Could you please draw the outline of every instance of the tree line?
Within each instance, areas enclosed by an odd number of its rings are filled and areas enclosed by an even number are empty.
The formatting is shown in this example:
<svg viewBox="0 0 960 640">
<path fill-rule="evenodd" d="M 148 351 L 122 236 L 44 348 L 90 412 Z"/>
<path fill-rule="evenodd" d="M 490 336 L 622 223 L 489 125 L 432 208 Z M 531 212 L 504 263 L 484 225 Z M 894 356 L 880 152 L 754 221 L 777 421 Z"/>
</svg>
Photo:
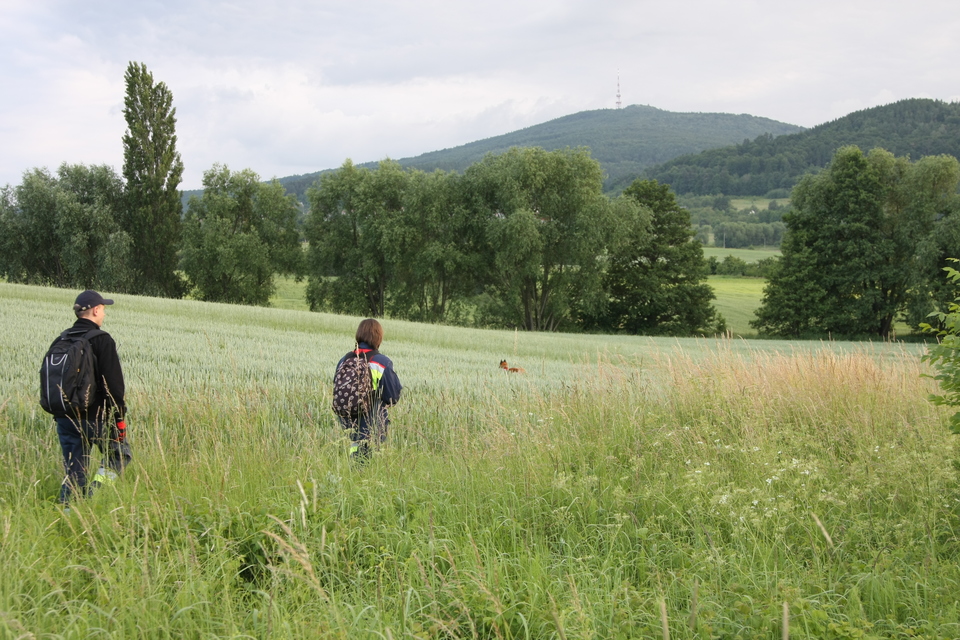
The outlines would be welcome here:
<svg viewBox="0 0 960 640">
<path fill-rule="evenodd" d="M 638 181 L 620 197 L 612 199 L 602 193 L 603 171 L 586 149 L 547 151 L 540 148 L 515 148 L 498 155 L 490 155 L 462 172 L 404 170 L 396 161 L 382 161 L 374 170 L 347 162 L 337 171 L 323 175 L 308 193 L 310 208 L 306 217 L 308 299 L 311 309 L 399 317 L 415 320 L 552 331 L 585 329 L 678 335 L 717 330 L 718 319 L 710 303 L 713 293 L 705 282 L 707 271 L 701 246 L 693 240 L 688 215 L 667 187 L 651 181 Z"/>
<path fill-rule="evenodd" d="M 176 148 L 176 115 L 170 90 L 138 63 L 129 64 L 126 75 L 124 161 L 122 176 L 108 166 L 62 165 L 54 174 L 44 168 L 27 171 L 20 185 L 4 188 L 0 200 L 0 274 L 9 281 L 249 304 L 267 304 L 279 273 L 308 279 L 306 294 L 310 309 L 428 321 L 552 331 L 585 329 L 678 335 L 723 329 L 710 303 L 712 292 L 705 282 L 707 267 L 686 213 L 666 186 L 639 180 L 616 199 L 604 195 L 602 166 L 584 149 L 515 148 L 484 158 L 461 173 L 410 171 L 391 161 L 360 168 L 347 161 L 339 170 L 322 174 L 309 190 L 307 210 L 275 180 L 264 184 L 255 172 L 216 165 L 204 173 L 202 194 L 189 198 L 185 212 L 178 189 L 184 167 Z"/>
<path fill-rule="evenodd" d="M 114 291 L 174 297 L 184 294 L 183 284 L 176 271 L 180 234 L 179 184 L 184 166 L 176 149 L 175 116 L 170 90 L 161 82 L 156 84 L 144 65 L 131 62 L 125 74 L 126 92 L 124 114 L 128 127 L 123 137 L 124 154 L 123 177 L 107 166 L 62 165 L 55 174 L 45 169 L 28 170 L 17 188 L 5 187 L 0 194 L 0 272 L 8 281 L 48 284 L 64 287 L 97 287 Z"/>
</svg>

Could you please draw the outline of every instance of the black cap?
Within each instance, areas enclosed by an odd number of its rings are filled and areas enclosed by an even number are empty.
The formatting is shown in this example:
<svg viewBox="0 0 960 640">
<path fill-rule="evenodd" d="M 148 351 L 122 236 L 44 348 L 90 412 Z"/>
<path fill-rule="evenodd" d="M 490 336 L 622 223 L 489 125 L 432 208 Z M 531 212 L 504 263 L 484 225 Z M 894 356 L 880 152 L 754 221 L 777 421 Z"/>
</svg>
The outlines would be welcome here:
<svg viewBox="0 0 960 640">
<path fill-rule="evenodd" d="M 91 290 L 85 290 L 77 296 L 74 306 L 74 311 L 78 312 L 86 310 L 99 305 L 111 305 L 115 302 L 111 299 L 104 299 L 98 292 Z"/>
</svg>

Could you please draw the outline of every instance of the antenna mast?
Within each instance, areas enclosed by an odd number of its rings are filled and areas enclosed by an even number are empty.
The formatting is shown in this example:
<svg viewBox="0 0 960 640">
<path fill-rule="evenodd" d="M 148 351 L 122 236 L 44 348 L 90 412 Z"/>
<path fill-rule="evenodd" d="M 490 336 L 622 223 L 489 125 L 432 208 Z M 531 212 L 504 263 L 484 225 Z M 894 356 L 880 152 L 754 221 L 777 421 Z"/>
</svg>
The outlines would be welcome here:
<svg viewBox="0 0 960 640">
<path fill-rule="evenodd" d="M 617 84 L 616 105 L 616 109 L 621 109 L 621 97 L 620 84 L 619 71 L 618 69 Z"/>
</svg>

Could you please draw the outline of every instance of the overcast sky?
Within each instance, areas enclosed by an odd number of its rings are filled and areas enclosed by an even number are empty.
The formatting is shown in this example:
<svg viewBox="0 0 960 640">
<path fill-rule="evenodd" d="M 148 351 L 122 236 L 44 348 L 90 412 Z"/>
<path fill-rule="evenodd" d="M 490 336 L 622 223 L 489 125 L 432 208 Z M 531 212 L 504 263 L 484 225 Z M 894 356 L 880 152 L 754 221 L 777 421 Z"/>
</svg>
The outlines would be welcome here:
<svg viewBox="0 0 960 640">
<path fill-rule="evenodd" d="M 954 0 L 779 0 L 634 0 L 334 1 L 85 0 L 0 0 L 0 184 L 19 184 L 23 171 L 36 167 L 57 168 L 62 162 L 111 165 L 122 171 L 124 73 L 129 61 L 141 62 L 173 92 L 179 147 L 185 167 L 182 189 L 200 188 L 203 172 L 218 162 L 237 170 L 250 167 L 266 179 L 336 167 L 349 157 L 356 162 L 412 156 L 501 134 L 583 110 L 616 108 L 618 73 L 623 104 L 645 104 L 671 111 L 746 113 L 810 127 L 860 109 L 913 97 L 960 101 L 960 5 Z"/>
</svg>

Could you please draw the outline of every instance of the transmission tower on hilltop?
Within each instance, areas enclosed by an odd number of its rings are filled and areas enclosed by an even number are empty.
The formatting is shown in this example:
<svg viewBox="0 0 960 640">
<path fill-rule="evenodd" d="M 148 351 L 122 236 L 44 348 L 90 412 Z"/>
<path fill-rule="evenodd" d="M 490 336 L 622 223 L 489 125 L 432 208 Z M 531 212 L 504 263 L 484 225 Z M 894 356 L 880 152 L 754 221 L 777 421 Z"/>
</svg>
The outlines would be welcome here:
<svg viewBox="0 0 960 640">
<path fill-rule="evenodd" d="M 621 98 L 620 83 L 619 72 L 618 70 L 617 84 L 616 105 L 616 109 L 621 109 Z"/>
</svg>

